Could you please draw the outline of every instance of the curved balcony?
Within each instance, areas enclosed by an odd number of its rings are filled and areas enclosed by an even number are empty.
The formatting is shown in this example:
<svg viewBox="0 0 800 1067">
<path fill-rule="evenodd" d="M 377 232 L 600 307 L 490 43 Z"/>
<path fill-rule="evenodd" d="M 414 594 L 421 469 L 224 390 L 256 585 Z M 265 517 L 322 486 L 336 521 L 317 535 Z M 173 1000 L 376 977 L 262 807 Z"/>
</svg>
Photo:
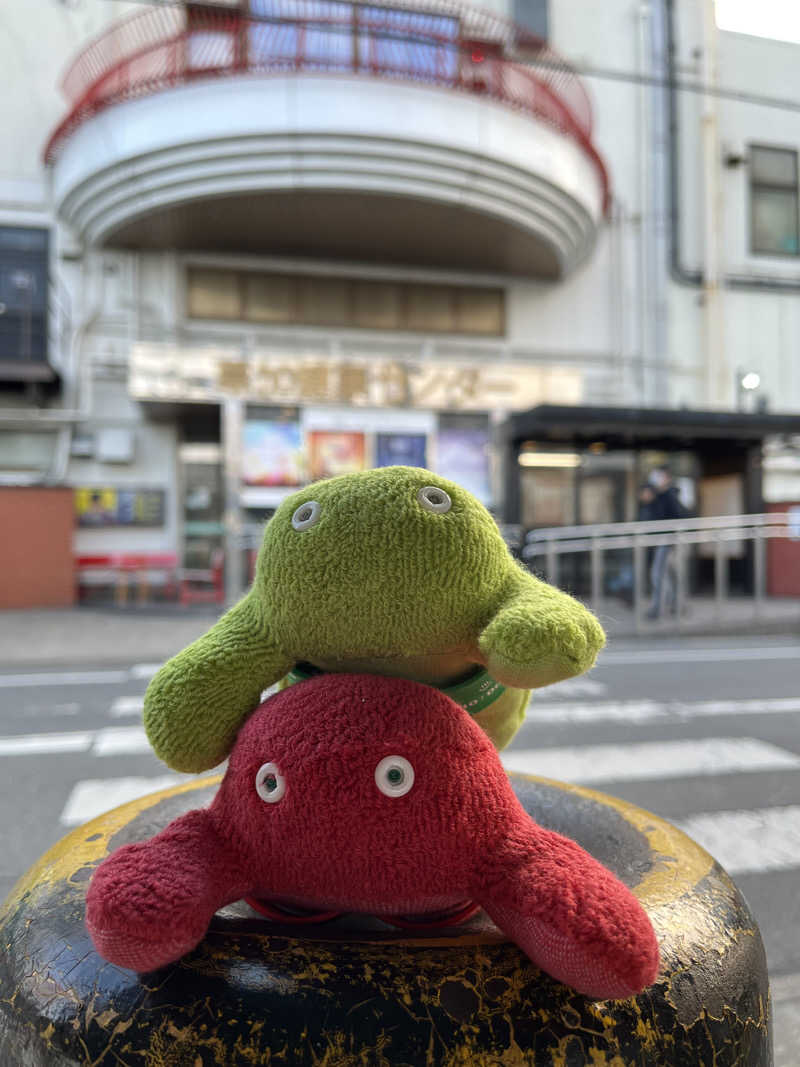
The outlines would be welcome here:
<svg viewBox="0 0 800 1067">
<path fill-rule="evenodd" d="M 196 6 L 150 8 L 116 24 L 79 54 L 62 81 L 72 107 L 45 147 L 59 216 L 88 243 L 122 246 L 250 250 L 492 270 L 555 278 L 566 274 L 590 249 L 609 198 L 607 172 L 591 141 L 591 107 L 581 81 L 547 46 L 490 14 L 444 2 L 434 14 L 400 3 L 363 5 L 335 0 L 252 0 L 250 14 Z"/>
</svg>

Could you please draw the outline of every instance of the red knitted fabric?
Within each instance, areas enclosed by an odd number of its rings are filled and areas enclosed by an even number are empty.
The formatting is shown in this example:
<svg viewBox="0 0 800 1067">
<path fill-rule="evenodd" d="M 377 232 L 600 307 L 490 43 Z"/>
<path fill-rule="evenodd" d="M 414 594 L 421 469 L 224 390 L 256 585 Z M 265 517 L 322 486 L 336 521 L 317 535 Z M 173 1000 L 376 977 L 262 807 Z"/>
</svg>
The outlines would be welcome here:
<svg viewBox="0 0 800 1067">
<path fill-rule="evenodd" d="M 282 691 L 256 710 L 240 731 L 223 784 L 209 809 L 181 816 L 152 841 L 123 847 L 97 869 L 88 892 L 87 924 L 100 954 L 115 963 L 141 970 L 162 966 L 197 945 L 217 907 L 247 894 L 321 910 L 357 911 L 386 915 L 439 911 L 474 898 L 543 970 L 589 995 L 601 998 L 631 996 L 655 980 L 659 953 L 651 924 L 638 901 L 617 878 L 571 840 L 536 825 L 518 802 L 491 742 L 466 712 L 438 690 L 410 681 L 363 675 L 328 674 Z M 257 776 L 266 763 L 268 783 L 257 792 Z"/>
</svg>

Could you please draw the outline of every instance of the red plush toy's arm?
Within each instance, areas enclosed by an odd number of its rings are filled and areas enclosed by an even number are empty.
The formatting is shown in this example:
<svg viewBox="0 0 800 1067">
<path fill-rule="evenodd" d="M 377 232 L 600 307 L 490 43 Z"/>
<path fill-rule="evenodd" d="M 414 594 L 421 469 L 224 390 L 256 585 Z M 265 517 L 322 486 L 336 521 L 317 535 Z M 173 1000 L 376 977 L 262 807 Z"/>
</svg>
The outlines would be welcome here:
<svg viewBox="0 0 800 1067">
<path fill-rule="evenodd" d="M 178 959 L 197 945 L 204 935 L 215 911 L 223 905 L 242 896 L 249 888 L 236 856 L 216 832 L 207 810 L 194 810 L 177 819 L 150 841 L 126 845 L 103 861 L 93 876 L 87 895 L 86 924 L 99 954 L 112 963 L 141 972 L 155 969 Z"/>
<path fill-rule="evenodd" d="M 615 876 L 569 838 L 541 828 L 531 821 L 514 825 L 511 835 L 482 863 L 473 895 L 503 932 L 509 935 L 539 967 L 556 979 L 595 999 L 616 999 L 632 996 L 654 982 L 659 964 L 658 946 L 650 920 L 638 900 Z"/>
</svg>

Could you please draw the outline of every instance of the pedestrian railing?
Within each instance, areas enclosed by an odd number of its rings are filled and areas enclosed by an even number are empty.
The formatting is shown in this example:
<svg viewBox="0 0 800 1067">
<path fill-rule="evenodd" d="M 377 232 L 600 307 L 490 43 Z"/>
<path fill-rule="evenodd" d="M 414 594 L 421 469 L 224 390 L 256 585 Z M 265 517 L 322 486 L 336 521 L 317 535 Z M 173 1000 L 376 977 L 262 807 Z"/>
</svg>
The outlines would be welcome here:
<svg viewBox="0 0 800 1067">
<path fill-rule="evenodd" d="M 637 631 L 644 627 L 649 596 L 647 560 L 651 550 L 668 545 L 675 586 L 674 614 L 676 626 L 680 628 L 688 597 L 689 565 L 699 546 L 709 546 L 703 554 L 714 565 L 710 568 L 716 619 L 724 620 L 730 603 L 729 561 L 733 558 L 744 561 L 745 584 L 752 599 L 754 617 L 762 616 L 768 591 L 768 545 L 771 540 L 788 538 L 798 542 L 797 555 L 800 560 L 800 524 L 786 512 L 691 518 L 673 520 L 602 524 L 530 530 L 526 535 L 520 553 L 524 561 L 553 584 L 563 584 L 566 557 L 582 556 L 581 572 L 585 575 L 588 561 L 588 599 L 597 611 L 606 598 L 605 582 L 606 561 L 610 553 L 628 552 L 632 561 L 628 593 Z"/>
</svg>

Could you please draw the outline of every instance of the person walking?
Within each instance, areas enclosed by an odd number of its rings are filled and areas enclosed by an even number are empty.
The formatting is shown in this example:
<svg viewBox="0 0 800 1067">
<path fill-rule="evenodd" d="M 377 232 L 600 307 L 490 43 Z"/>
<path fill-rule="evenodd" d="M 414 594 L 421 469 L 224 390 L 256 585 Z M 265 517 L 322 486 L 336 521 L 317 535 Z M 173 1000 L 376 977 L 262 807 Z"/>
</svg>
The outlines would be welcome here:
<svg viewBox="0 0 800 1067">
<path fill-rule="evenodd" d="M 651 606 L 647 613 L 647 618 L 654 620 L 660 617 L 666 593 L 667 606 L 672 615 L 677 611 L 677 579 L 672 565 L 673 545 L 658 545 L 654 551 L 650 570 L 652 590 Z M 671 471 L 666 467 L 660 467 L 652 471 L 649 480 L 654 492 L 654 497 L 648 506 L 649 519 L 661 521 L 668 521 L 685 517 L 686 512 L 678 497 L 678 488 L 673 483 Z"/>
</svg>

